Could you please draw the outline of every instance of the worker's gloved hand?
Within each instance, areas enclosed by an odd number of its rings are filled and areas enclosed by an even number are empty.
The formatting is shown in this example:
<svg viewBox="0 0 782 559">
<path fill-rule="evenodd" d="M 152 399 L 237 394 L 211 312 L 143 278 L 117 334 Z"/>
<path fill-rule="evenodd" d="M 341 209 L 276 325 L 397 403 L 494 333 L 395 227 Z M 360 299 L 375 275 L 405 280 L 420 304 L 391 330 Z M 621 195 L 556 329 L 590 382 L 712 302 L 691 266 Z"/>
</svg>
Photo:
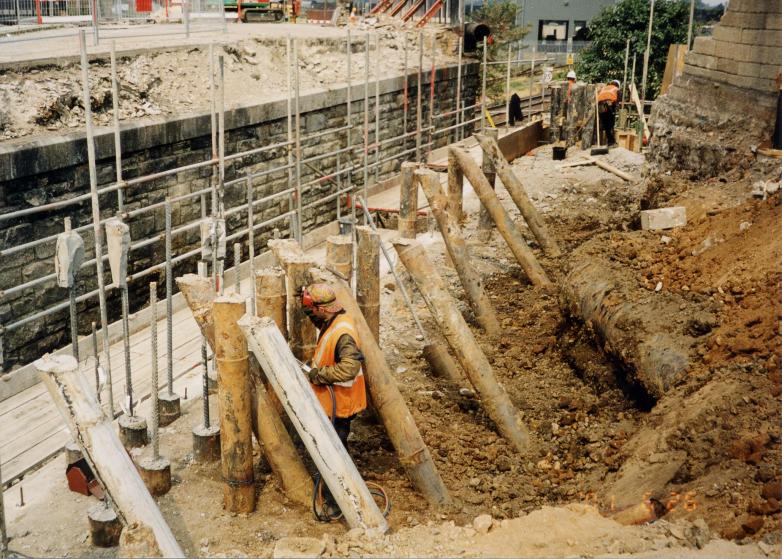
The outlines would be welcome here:
<svg viewBox="0 0 782 559">
<path fill-rule="evenodd" d="M 321 384 L 318 380 L 318 372 L 319 372 L 318 368 L 314 367 L 307 372 L 308 380 L 313 384 Z"/>
</svg>

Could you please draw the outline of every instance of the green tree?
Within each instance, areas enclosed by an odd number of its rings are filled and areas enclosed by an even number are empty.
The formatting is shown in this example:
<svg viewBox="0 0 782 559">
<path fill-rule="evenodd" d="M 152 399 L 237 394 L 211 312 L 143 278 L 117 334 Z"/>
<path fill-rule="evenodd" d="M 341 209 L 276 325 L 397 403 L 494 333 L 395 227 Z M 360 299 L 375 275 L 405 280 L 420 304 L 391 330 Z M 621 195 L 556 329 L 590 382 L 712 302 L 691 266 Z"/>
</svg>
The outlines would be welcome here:
<svg viewBox="0 0 782 559">
<path fill-rule="evenodd" d="M 626 40 L 630 38 L 630 51 L 628 69 L 628 83 L 631 79 L 633 56 L 637 55 L 637 64 L 635 82 L 640 94 L 640 89 L 644 52 L 646 48 L 650 0 L 620 0 L 615 4 L 606 8 L 589 24 L 591 45 L 581 53 L 577 66 L 577 72 L 580 79 L 594 82 L 623 79 Z M 689 18 L 689 2 L 681 0 L 656 0 L 654 14 L 647 81 L 647 99 L 653 99 L 658 94 L 666 62 L 669 45 L 677 43 L 686 44 Z"/>
<path fill-rule="evenodd" d="M 503 61 L 507 60 L 507 51 L 508 45 L 520 41 L 526 33 L 522 27 L 516 24 L 517 14 L 521 9 L 516 1 L 510 0 L 491 0 L 484 2 L 483 6 L 472 14 L 472 21 L 479 22 L 487 25 L 491 31 L 491 37 L 487 45 L 487 61 L 494 61 L 498 60 Z M 489 66 L 489 71 L 487 75 L 487 91 L 489 97 L 497 97 L 502 95 L 504 88 L 506 67 L 502 65 Z M 478 46 L 478 57 L 483 57 L 482 46 Z"/>
</svg>

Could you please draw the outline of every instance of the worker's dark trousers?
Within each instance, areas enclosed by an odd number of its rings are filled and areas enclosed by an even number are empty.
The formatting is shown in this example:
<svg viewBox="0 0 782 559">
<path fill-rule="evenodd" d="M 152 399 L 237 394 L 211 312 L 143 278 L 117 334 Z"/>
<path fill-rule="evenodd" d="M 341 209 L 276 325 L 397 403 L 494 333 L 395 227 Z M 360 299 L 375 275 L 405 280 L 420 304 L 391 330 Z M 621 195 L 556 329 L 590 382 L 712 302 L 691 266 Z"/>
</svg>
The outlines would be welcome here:
<svg viewBox="0 0 782 559">
<path fill-rule="evenodd" d="M 346 450 L 348 450 L 348 439 L 352 421 L 355 417 L 355 415 L 345 418 L 337 417 L 334 421 L 334 428 L 339 438 Z M 324 501 L 333 505 L 336 505 L 334 498 L 327 486 L 324 483 L 323 487 Z"/>
<path fill-rule="evenodd" d="M 601 132 L 605 132 L 607 145 L 612 145 L 616 143 L 614 131 L 615 119 L 615 112 L 610 109 L 599 113 L 600 126 Z"/>
</svg>

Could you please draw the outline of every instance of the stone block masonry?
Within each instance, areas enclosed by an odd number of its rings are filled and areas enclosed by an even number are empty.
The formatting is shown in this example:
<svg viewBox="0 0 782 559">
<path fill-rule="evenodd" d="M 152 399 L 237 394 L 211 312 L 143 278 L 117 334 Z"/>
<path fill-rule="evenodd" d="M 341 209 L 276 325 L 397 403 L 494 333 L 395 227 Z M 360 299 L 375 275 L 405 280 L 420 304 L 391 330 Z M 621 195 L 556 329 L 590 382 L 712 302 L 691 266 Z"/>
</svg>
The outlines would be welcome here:
<svg viewBox="0 0 782 559">
<path fill-rule="evenodd" d="M 7 372 L 69 342 L 68 308 L 3 332 L 3 328 L 67 300 L 67 291 L 56 286 L 55 280 L 9 294 L 4 292 L 17 285 L 53 273 L 54 240 L 0 257 L 0 332 L 5 356 L 0 369 Z M 79 133 L 13 141 L 0 145 L 0 214 L 67 200 L 90 193 L 85 134 Z M 346 87 L 300 96 L 302 159 L 325 156 L 301 165 L 302 207 L 332 195 L 332 199 L 304 210 L 301 229 L 305 232 L 336 219 L 338 181 L 321 179 L 337 170 L 337 156 L 326 154 L 348 146 L 345 130 L 320 136 L 321 132 L 346 126 Z M 123 179 L 128 180 L 211 159 L 211 116 L 207 113 L 122 125 Z M 225 171 L 226 182 L 276 168 L 277 172 L 226 187 L 224 197 L 229 235 L 247 227 L 247 210 L 230 211 L 246 203 L 248 183 L 252 186 L 255 201 L 295 186 L 288 181 L 287 154 L 285 147 L 227 160 Z M 226 109 L 226 155 L 287 141 L 287 100 L 282 98 L 255 105 Z M 91 208 L 89 198 L 63 208 L 0 221 L 0 251 L 62 232 L 64 217 L 70 217 L 75 228 L 91 224 Z M 204 166 L 124 188 L 125 212 L 132 212 L 177 196 L 208 188 L 216 176 L 216 167 Z M 380 140 L 386 140 L 403 134 L 403 75 L 380 80 Z M 343 153 L 340 159 L 340 170 L 354 165 L 349 181 L 360 188 L 363 182 L 363 148 L 364 84 L 356 81 L 351 89 L 352 145 L 357 147 L 351 160 Z M 414 136 L 403 141 L 383 143 L 380 152 L 377 179 L 381 182 L 397 173 L 402 160 L 413 160 Z M 98 127 L 95 137 L 99 188 L 115 183 L 113 130 Z M 128 218 L 133 243 L 159 236 L 164 230 L 164 207 L 160 206 Z M 435 115 L 455 109 L 456 67 L 445 67 L 435 73 Z M 163 238 L 130 251 L 129 274 L 134 275 L 164 261 Z M 164 286 L 163 267 L 129 283 L 132 312 L 146 305 L 150 280 Z M 173 230 L 200 219 L 203 210 L 198 195 L 173 206 Z M 481 85 L 478 64 L 462 65 L 463 101 L 472 106 Z M 278 217 L 289 210 L 287 195 L 255 205 L 255 224 Z M 201 239 L 198 226 L 172 237 L 174 257 L 198 248 Z M 78 303 L 80 335 L 88 334 L 92 320 L 99 323 L 97 296 Z M 276 228 L 281 236 L 289 236 L 289 219 L 281 219 L 255 232 L 255 255 L 260 254 Z M 417 76 L 411 73 L 408 79 L 407 131 L 415 130 Z M 78 277 L 77 293 L 81 295 L 98 288 L 94 268 L 83 268 Z M 102 219 L 117 213 L 117 193 L 100 195 Z M 106 295 L 110 322 L 120 319 L 119 293 L 111 289 Z M 429 122 L 429 71 L 422 73 L 423 126 Z M 196 256 L 175 264 L 174 276 L 196 271 Z M 95 257 L 91 226 L 81 233 L 85 243 L 85 261 Z M 370 83 L 369 142 L 374 143 L 374 82 Z M 452 134 L 435 135 L 435 147 L 444 146 Z M 243 243 L 243 259 L 249 257 L 246 234 L 234 241 Z M 450 117 L 434 121 L 441 128 L 455 123 Z M 205 212 L 210 214 L 210 194 L 205 195 Z M 338 182 L 343 190 L 349 183 L 345 174 Z M 370 166 L 369 185 L 375 182 L 375 171 Z M 225 266 L 233 266 L 231 250 Z M 376 160 L 370 149 L 369 164 Z M 428 142 L 428 133 L 422 134 L 423 143 Z M 106 284 L 111 283 L 106 265 Z M 319 134 L 308 142 L 307 135 Z"/>
<path fill-rule="evenodd" d="M 770 143 L 777 100 L 777 76 L 782 70 L 782 2 L 778 0 L 731 0 L 728 9 L 710 37 L 698 37 L 686 57 L 684 71 L 667 93 L 654 104 L 650 125 L 653 133 L 648 160 L 653 171 L 685 170 L 698 179 L 712 177 L 752 157 L 751 147 Z"/>
</svg>

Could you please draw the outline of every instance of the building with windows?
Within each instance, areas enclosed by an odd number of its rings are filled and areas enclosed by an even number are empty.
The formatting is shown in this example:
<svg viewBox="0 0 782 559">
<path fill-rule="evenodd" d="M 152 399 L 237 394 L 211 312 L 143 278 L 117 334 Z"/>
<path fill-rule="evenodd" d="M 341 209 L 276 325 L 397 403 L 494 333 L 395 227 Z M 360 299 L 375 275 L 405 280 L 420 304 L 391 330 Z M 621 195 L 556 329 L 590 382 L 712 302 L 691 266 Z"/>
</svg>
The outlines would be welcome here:
<svg viewBox="0 0 782 559">
<path fill-rule="evenodd" d="M 558 52 L 567 52 L 568 44 L 572 40 L 572 50 L 577 51 L 585 44 L 587 28 L 590 20 L 597 15 L 606 6 L 613 4 L 616 0 L 517 0 L 521 9 L 517 17 L 517 23 L 528 28 L 529 32 L 524 38 L 523 43 L 528 46 L 538 45 L 538 50 Z"/>
</svg>

